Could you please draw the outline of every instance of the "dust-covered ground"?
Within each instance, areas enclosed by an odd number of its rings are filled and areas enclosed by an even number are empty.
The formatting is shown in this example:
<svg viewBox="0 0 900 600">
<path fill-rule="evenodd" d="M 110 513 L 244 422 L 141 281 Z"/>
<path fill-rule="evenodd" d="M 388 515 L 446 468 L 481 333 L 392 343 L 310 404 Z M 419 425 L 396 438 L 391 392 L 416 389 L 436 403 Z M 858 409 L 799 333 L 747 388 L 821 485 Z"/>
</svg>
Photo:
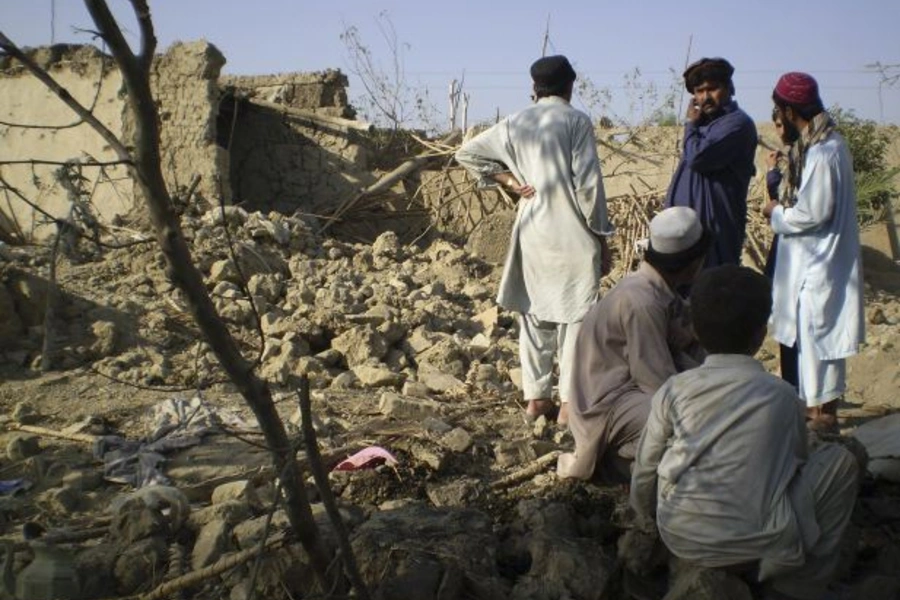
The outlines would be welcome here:
<svg viewBox="0 0 900 600">
<path fill-rule="evenodd" d="M 271 384 L 279 410 L 305 464 L 296 390 L 303 375 L 310 378 L 314 426 L 326 468 L 365 448 L 384 448 L 395 460 L 329 475 L 363 575 L 375 598 L 627 598 L 617 546 L 629 523 L 624 489 L 556 478 L 554 453 L 572 448 L 571 435 L 543 419 L 528 423 L 516 384 L 519 378 L 515 321 L 493 304 L 498 270 L 444 240 L 424 248 L 404 247 L 389 232 L 368 246 L 318 237 L 312 224 L 298 218 L 230 210 L 184 217 L 185 230 L 216 305 L 244 351 Z M 1 481 L 12 490 L 0 497 L 2 536 L 16 543 L 14 572 L 31 559 L 31 551 L 22 542 L 22 524 L 37 522 L 77 569 L 81 596 L 97 598 L 136 594 L 231 557 L 238 564 L 183 586 L 171 596 L 246 599 L 253 584 L 262 598 L 320 598 L 305 558 L 275 500 L 277 483 L 252 415 L 201 338 L 181 296 L 168 279 L 153 242 L 100 251 L 82 243 L 57 262 L 58 296 L 48 292 L 49 254 L 44 249 L 12 248 L 0 266 L 0 341 L 3 346 L 0 393 L 5 426 Z M 868 344 L 849 364 L 850 391 L 841 409 L 842 432 L 897 410 L 900 378 L 900 270 L 891 260 L 883 224 L 864 231 Z M 869 476 L 862 485 L 837 589 L 842 598 L 897 598 L 900 585 L 900 487 Z M 308 487 L 324 540 L 334 546 L 336 537 L 310 478 Z M 757 357 L 776 372 L 776 347 L 769 341 Z M 646 588 L 666 584 L 663 565 Z M 271 545 L 257 560 L 251 550 L 264 539 Z M 682 598 L 717 597 L 694 589 Z"/>
</svg>

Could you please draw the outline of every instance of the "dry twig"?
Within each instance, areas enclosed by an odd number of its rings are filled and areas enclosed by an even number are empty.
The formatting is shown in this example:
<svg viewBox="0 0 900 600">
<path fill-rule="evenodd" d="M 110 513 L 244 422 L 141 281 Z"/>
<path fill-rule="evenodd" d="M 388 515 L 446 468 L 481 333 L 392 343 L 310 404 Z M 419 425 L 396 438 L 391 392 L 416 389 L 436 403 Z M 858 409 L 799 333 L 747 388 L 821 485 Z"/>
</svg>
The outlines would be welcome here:
<svg viewBox="0 0 900 600">
<path fill-rule="evenodd" d="M 91 444 L 95 442 L 97 438 L 93 435 L 76 433 L 67 433 L 38 426 L 14 424 L 10 426 L 17 430 L 42 436 L 68 440 Z"/>
<path fill-rule="evenodd" d="M 361 600 L 369 600 L 370 596 L 359 570 L 348 536 L 347 530 L 335 501 L 328 479 L 328 475 L 323 466 L 312 421 L 312 414 L 310 406 L 309 378 L 305 375 L 301 378 L 300 389 L 298 396 L 302 422 L 301 428 L 309 462 L 309 468 L 315 481 L 327 513 L 332 522 L 336 532 L 342 558 L 349 578 L 358 595 Z"/>
<path fill-rule="evenodd" d="M 273 548 L 283 543 L 285 539 L 283 535 L 278 535 L 254 547 L 226 556 L 210 566 L 186 574 L 166 582 L 146 594 L 130 596 L 120 600 L 161 600 L 183 590 L 191 588 L 245 563 L 256 556 L 261 546 L 265 548 Z"/>
<path fill-rule="evenodd" d="M 496 490 L 511 486 L 523 481 L 543 472 L 549 466 L 556 463 L 556 461 L 562 453 L 561 451 L 553 451 L 538 458 L 526 467 L 512 473 L 496 481 L 491 483 L 491 488 Z"/>
</svg>

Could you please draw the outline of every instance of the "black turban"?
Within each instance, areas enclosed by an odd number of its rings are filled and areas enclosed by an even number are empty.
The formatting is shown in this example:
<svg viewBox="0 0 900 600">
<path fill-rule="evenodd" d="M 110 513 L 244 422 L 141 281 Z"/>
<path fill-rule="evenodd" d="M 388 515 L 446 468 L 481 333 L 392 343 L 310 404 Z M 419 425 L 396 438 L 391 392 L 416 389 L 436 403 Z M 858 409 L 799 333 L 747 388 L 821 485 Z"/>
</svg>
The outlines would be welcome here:
<svg viewBox="0 0 900 600">
<path fill-rule="evenodd" d="M 534 83 L 539 86 L 546 87 L 554 87 L 560 85 L 566 85 L 574 82 L 577 75 L 566 57 L 561 55 L 552 56 L 542 57 L 533 63 L 530 69 L 530 73 Z"/>
<path fill-rule="evenodd" d="M 689 93 L 693 93 L 695 87 L 706 81 L 711 81 L 730 84 L 734 68 L 728 61 L 722 58 L 703 58 L 687 67 L 683 75 L 686 88 Z"/>
</svg>

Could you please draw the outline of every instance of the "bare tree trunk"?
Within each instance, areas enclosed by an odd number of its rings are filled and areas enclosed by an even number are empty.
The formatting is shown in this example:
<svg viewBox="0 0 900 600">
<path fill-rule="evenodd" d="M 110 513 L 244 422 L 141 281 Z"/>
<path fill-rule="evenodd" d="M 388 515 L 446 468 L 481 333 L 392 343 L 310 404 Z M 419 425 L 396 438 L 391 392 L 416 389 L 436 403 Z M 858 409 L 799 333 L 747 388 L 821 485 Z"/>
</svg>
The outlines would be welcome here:
<svg viewBox="0 0 900 600">
<path fill-rule="evenodd" d="M 286 509 L 292 528 L 309 556 L 312 567 L 324 591 L 340 596 L 346 594 L 347 582 L 338 568 L 329 572 L 329 553 L 322 544 L 305 489 L 302 474 L 283 424 L 275 408 L 268 385 L 255 374 L 253 365 L 243 357 L 235 341 L 218 315 L 207 292 L 201 275 L 194 265 L 162 174 L 158 113 L 151 91 L 150 76 L 156 41 L 147 0 L 131 0 L 140 27 L 141 47 L 137 55 L 129 47 L 105 0 L 84 0 L 99 33 L 108 45 L 121 72 L 135 120 L 135 137 L 132 151 L 52 79 L 50 75 L 32 62 L 0 32 L 0 47 L 23 64 L 100 133 L 111 145 L 121 159 L 130 161 L 130 170 L 145 198 L 158 242 L 166 259 L 168 276 L 184 292 L 193 316 L 221 364 L 256 416 L 270 450 L 276 473 L 281 477 Z"/>
</svg>

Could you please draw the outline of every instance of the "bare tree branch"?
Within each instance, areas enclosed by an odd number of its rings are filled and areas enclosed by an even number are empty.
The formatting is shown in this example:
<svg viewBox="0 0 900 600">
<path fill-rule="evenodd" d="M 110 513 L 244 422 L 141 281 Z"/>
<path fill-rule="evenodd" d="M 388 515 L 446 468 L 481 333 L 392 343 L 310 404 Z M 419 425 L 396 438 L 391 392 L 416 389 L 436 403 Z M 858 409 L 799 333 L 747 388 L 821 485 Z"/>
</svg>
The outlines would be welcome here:
<svg viewBox="0 0 900 600">
<path fill-rule="evenodd" d="M 7 166 L 27 164 L 34 166 L 38 165 L 67 166 L 72 165 L 74 161 L 58 161 L 39 159 L 23 159 L 19 160 L 0 160 L 0 166 Z M 85 161 L 77 161 L 78 165 L 85 166 L 106 167 L 110 166 L 127 165 L 132 165 L 131 160 L 99 161 L 93 159 Z"/>
<path fill-rule="evenodd" d="M 269 386 L 254 371 L 254 365 L 243 356 L 234 338 L 217 312 L 200 273 L 194 264 L 162 172 L 159 117 L 151 89 L 150 70 L 156 41 L 146 0 L 131 0 L 141 24 L 142 52 L 139 61 L 126 42 L 119 26 L 104 0 L 85 0 L 86 6 L 120 70 L 134 119 L 134 149 L 130 149 L 81 105 L 45 71 L 32 62 L 0 32 L 0 47 L 21 60 L 35 76 L 65 101 L 106 139 L 123 160 L 131 159 L 130 171 L 142 194 L 172 281 L 184 294 L 193 317 L 220 363 L 255 415 L 270 449 L 274 472 L 280 474 L 286 510 L 292 528 L 306 551 L 311 566 L 322 589 L 344 596 L 349 584 L 341 570 L 329 571 L 329 553 L 321 539 L 304 485 L 303 475 L 283 423 L 275 407 Z"/>
<path fill-rule="evenodd" d="M 157 43 L 150 13 L 150 10 L 146 0 L 130 0 L 136 14 L 140 29 L 142 45 L 140 50 L 139 59 L 144 69 L 149 70 L 151 65 Z"/>
<path fill-rule="evenodd" d="M 10 192 L 33 210 L 37 212 L 53 223 L 59 223 L 60 219 L 51 214 L 29 199 L 17 188 L 8 182 L 0 172 L 0 188 Z M 100 241 L 91 236 L 87 235 L 78 229 L 73 230 L 78 236 L 92 241 L 99 246 L 106 249 L 121 249 L 147 243 L 152 239 L 141 239 L 122 244 L 111 244 Z"/>
<path fill-rule="evenodd" d="M 67 124 L 59 125 L 33 124 L 17 123 L 0 121 L 0 125 L 6 126 L 12 128 L 39 129 L 45 129 L 60 130 L 74 128 L 84 123 L 84 118 L 78 118 L 77 120 Z M 102 87 L 103 79 L 106 73 L 105 62 L 101 60 L 98 80 L 97 81 L 95 93 L 90 105 L 87 110 L 92 114 L 95 109 L 99 100 Z"/>
<path fill-rule="evenodd" d="M 268 385 L 255 374 L 253 364 L 245 359 L 222 319 L 218 316 L 200 273 L 194 265 L 189 248 L 181 230 L 162 172 L 158 114 L 150 86 L 149 56 L 141 64 L 135 60 L 104 0 L 85 0 L 96 25 L 107 41 L 120 69 L 135 119 L 135 138 L 133 174 L 146 200 L 152 222 L 172 280 L 184 292 L 194 318 L 223 367 L 256 416 L 271 451 L 275 471 L 281 474 L 286 509 L 292 527 L 309 556 L 311 566 L 324 590 L 335 589 L 342 594 L 348 586 L 342 572 L 329 573 L 329 560 L 314 519 L 300 469 L 283 424 L 275 408 Z M 132 0 L 142 22 L 142 35 L 153 35 L 149 14 L 144 0 Z M 156 38 L 143 40 L 142 49 L 152 51 Z"/>
<path fill-rule="evenodd" d="M 310 389 L 308 376 L 304 374 L 301 379 L 298 395 L 299 408 L 301 413 L 301 429 L 309 463 L 309 467 L 337 536 L 342 559 L 348 576 L 354 587 L 360 600 L 370 600 L 371 596 L 359 570 L 353 550 L 349 540 L 347 528 L 340 513 L 330 486 L 327 473 L 322 462 L 312 418 L 312 412 L 310 404 Z"/>
<path fill-rule="evenodd" d="M 98 28 L 98 34 L 110 47 L 110 51 L 125 75 L 123 65 L 134 67 L 136 63 L 136 57 L 127 42 L 118 24 L 104 0 L 85 0 L 85 4 L 94 22 Z"/>
</svg>

